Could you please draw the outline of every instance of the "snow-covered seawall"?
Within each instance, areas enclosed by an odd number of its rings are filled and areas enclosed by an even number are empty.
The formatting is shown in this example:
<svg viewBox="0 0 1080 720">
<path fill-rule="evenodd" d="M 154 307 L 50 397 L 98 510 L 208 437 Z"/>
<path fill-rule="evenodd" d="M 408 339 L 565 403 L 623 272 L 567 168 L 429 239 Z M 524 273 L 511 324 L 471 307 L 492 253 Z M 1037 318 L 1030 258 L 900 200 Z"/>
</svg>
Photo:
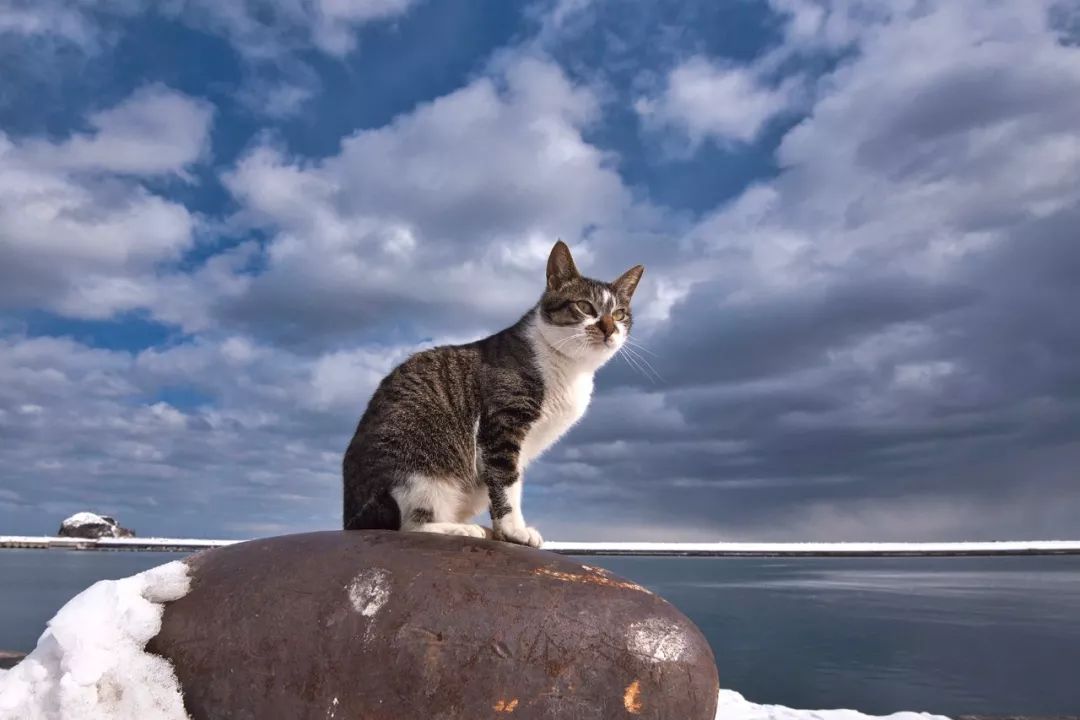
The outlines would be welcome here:
<svg viewBox="0 0 1080 720">
<path fill-rule="evenodd" d="M 180 688 L 169 661 L 144 651 L 147 642 L 160 631 L 163 603 L 183 597 L 189 590 L 188 568 L 183 562 L 172 562 L 122 580 L 98 582 L 69 601 L 48 624 L 34 651 L 8 672 L 0 670 L 0 720 L 186 720 Z"/>
</svg>

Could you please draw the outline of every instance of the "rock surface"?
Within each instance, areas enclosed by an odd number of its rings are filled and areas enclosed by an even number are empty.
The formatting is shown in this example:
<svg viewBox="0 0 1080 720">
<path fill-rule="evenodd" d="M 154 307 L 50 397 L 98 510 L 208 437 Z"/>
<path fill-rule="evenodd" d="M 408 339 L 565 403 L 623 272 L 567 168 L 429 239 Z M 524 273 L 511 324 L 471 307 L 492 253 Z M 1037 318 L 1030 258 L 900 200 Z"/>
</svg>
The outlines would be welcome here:
<svg viewBox="0 0 1080 720">
<path fill-rule="evenodd" d="M 62 537 L 70 537 L 92 539 L 107 537 L 134 537 L 135 533 L 131 530 L 121 527 L 114 518 L 87 512 L 81 512 L 73 515 L 63 521 L 57 534 Z"/>
<path fill-rule="evenodd" d="M 172 661 L 192 720 L 209 718 L 423 720 L 482 718 L 606 720 L 617 718 L 714 719 L 719 684 L 714 657 L 704 637 L 682 613 L 644 588 L 603 571 L 546 552 L 491 541 L 417 533 L 354 531 L 313 533 L 259 540 L 206 551 L 189 558 L 193 583 L 189 594 L 166 607 L 160 632 L 147 647 Z"/>
</svg>

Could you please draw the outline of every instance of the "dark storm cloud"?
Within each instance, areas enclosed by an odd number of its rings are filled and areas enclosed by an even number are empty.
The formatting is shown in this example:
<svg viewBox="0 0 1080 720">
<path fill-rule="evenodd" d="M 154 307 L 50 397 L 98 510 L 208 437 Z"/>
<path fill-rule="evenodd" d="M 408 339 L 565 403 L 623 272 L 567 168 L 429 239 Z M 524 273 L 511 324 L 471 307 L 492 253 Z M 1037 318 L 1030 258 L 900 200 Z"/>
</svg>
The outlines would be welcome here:
<svg viewBox="0 0 1080 720">
<path fill-rule="evenodd" d="M 663 351 L 649 358 L 664 380 L 647 381 L 622 367 L 616 382 L 631 382 L 663 398 L 664 411 L 675 420 L 660 428 L 635 413 L 635 399 L 602 401 L 567 449 L 556 453 L 550 472 L 558 476 L 558 462 L 587 460 L 646 495 L 690 513 L 699 523 L 776 515 L 811 501 L 842 506 L 856 499 L 901 503 L 912 497 L 981 503 L 997 495 L 1004 509 L 1017 493 L 1026 497 L 1007 527 L 1016 534 L 1067 533 L 1066 526 L 1053 524 L 1066 514 L 1035 509 L 1031 497 L 1064 498 L 1065 506 L 1074 507 L 1077 487 L 1075 440 L 1080 434 L 1080 327 L 1074 314 L 1080 306 L 1080 214 L 1072 208 L 1012 226 L 994 247 L 961 265 L 949 283 L 933 286 L 897 279 L 847 283 L 827 293 L 771 297 L 734 312 L 720 304 L 715 287 L 702 285 L 672 309 L 670 324 L 648 342 Z M 914 350 L 886 354 L 883 362 L 866 367 L 829 354 L 896 325 L 922 327 L 922 340 Z M 894 383 L 898 366 L 925 359 L 950 363 L 947 378 L 929 388 Z M 957 527 L 935 529 L 943 537 L 962 537 L 972 520 L 957 520 Z M 862 400 L 890 408 L 884 417 L 859 407 Z M 993 525 L 980 528 L 981 537 L 995 537 Z M 621 441 L 614 460 L 603 449 Z"/>
<path fill-rule="evenodd" d="M 1080 56 L 1043 25 L 1042 10 L 1033 6 L 1013 17 L 973 16 L 957 6 L 940 6 L 926 14 L 895 17 L 823 86 L 817 107 L 781 145 L 785 173 L 768 187 L 767 202 L 733 203 L 702 229 L 725 252 L 712 262 L 720 278 L 698 283 L 670 311 L 670 319 L 646 339 L 659 379 L 618 367 L 608 382 L 650 391 L 682 426 L 678 439 L 647 430 L 631 399 L 587 422 L 568 447 L 551 458 L 545 471 L 557 477 L 560 463 L 586 458 L 620 478 L 623 495 L 635 507 L 655 502 L 697 528 L 712 524 L 763 537 L 891 538 L 1049 536 L 1076 534 L 1068 515 L 1080 505 L 1075 469 L 1080 423 L 1077 351 L 1080 347 L 1078 260 L 1076 94 L 1061 96 L 1059 88 L 1080 83 Z M 939 54 L 901 62 L 908 50 L 935 37 L 943 39 Z M 621 434 L 628 440 L 614 460 L 590 449 L 616 443 Z M 757 285 L 762 266 L 782 281 Z M 966 43 L 991 36 L 995 44 Z"/>
<path fill-rule="evenodd" d="M 911 278 L 882 276 L 875 278 L 873 271 L 857 271 L 851 274 L 865 277 L 852 279 L 844 278 L 818 292 L 799 290 L 744 301 L 724 302 L 725 289 L 721 284 L 700 283 L 685 300 L 671 308 L 672 322 L 649 341 L 651 346 L 663 348 L 663 354 L 652 362 L 663 377 L 671 378 L 667 385 L 736 382 L 768 377 L 823 364 L 830 349 L 843 346 L 861 336 L 899 323 L 921 321 L 954 310 L 973 301 L 973 291 L 959 286 L 936 286 Z"/>
</svg>

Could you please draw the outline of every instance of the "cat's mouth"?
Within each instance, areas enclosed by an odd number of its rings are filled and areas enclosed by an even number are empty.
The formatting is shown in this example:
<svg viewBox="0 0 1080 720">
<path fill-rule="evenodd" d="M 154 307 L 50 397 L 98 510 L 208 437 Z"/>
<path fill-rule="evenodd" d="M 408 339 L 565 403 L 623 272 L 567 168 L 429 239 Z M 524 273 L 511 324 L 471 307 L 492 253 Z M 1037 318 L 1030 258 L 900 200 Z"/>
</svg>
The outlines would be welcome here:
<svg viewBox="0 0 1080 720">
<path fill-rule="evenodd" d="M 587 342 L 586 347 L 591 350 L 600 351 L 608 351 L 617 350 L 620 345 L 619 333 L 614 333 L 606 337 L 596 329 L 588 329 L 586 332 Z"/>
</svg>

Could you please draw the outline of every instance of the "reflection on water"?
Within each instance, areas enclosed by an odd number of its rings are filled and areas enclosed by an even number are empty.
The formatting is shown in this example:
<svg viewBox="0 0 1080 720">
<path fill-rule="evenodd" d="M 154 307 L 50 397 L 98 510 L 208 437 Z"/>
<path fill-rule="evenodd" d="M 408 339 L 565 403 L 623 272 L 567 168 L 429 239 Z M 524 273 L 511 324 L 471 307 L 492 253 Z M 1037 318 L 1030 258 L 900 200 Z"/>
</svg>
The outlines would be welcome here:
<svg viewBox="0 0 1080 720">
<path fill-rule="evenodd" d="M 680 608 L 700 626 L 714 648 L 723 686 L 737 689 L 753 701 L 807 708 L 852 707 L 879 714 L 905 709 L 951 714 L 1080 714 L 1080 557 L 755 559 L 743 558 L 594 558 L 586 560 L 648 586 Z M 68 598 L 98 579 L 123 577 L 182 556 L 168 553 L 113 553 L 17 550 L 0 552 L 0 649 L 31 649 L 45 622 Z"/>
</svg>

